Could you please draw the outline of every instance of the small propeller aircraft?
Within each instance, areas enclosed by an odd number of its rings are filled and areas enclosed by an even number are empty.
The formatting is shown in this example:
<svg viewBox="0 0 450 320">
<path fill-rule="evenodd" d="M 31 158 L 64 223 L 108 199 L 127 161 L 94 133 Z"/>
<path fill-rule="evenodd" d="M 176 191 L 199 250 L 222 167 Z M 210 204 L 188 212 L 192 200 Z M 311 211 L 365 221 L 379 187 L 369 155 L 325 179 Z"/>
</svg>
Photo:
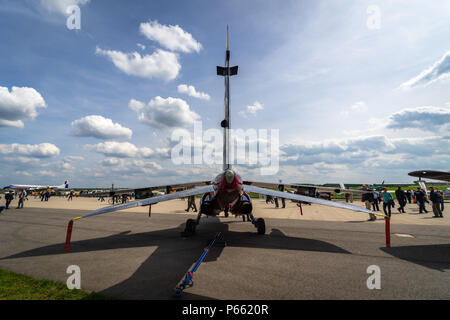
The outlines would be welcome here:
<svg viewBox="0 0 450 320">
<path fill-rule="evenodd" d="M 238 75 L 238 66 L 230 67 L 230 53 L 227 27 L 226 42 L 225 67 L 217 66 L 217 75 L 225 77 L 225 95 L 224 99 L 225 117 L 220 126 L 224 129 L 223 150 L 223 169 L 213 181 L 203 181 L 177 185 L 152 187 L 136 190 L 136 200 L 131 202 L 103 208 L 94 211 L 82 216 L 72 219 L 69 223 L 66 241 L 66 250 L 68 252 L 73 222 L 79 220 L 107 213 L 139 206 L 150 206 L 157 203 L 202 194 L 199 211 L 196 219 L 187 219 L 184 235 L 193 235 L 200 222 L 202 215 L 211 216 L 217 216 L 223 211 L 227 216 L 229 212 L 237 216 L 247 216 L 260 235 L 265 234 L 266 228 L 264 219 L 254 217 L 252 211 L 252 202 L 248 193 L 254 193 L 309 203 L 346 209 L 358 212 L 380 215 L 379 213 L 357 206 L 320 199 L 313 197 L 266 188 L 269 187 L 278 189 L 280 183 L 263 183 L 244 181 L 238 173 L 232 169 L 229 159 L 229 151 L 230 110 L 229 105 L 230 98 L 229 81 L 231 76 Z M 167 194 L 159 196 L 151 196 L 151 190 L 167 188 Z M 174 187 L 195 187 L 190 189 L 172 193 L 168 192 Z M 130 190 L 115 190 L 114 192 L 125 192 Z M 150 197 L 141 199 L 143 194 Z M 298 188 L 293 185 L 286 187 Z"/>
</svg>

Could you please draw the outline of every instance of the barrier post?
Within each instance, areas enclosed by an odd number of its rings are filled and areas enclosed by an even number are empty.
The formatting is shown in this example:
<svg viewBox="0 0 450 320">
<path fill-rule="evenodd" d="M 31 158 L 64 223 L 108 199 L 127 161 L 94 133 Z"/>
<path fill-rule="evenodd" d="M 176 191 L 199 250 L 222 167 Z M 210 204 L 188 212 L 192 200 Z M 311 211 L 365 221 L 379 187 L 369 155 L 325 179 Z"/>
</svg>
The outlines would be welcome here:
<svg viewBox="0 0 450 320">
<path fill-rule="evenodd" d="M 385 217 L 385 225 L 386 241 L 386 247 L 389 248 L 390 248 L 390 217 Z"/>
<path fill-rule="evenodd" d="M 151 217 L 151 209 L 152 205 L 150 203 L 149 208 L 149 217 Z"/>
<path fill-rule="evenodd" d="M 66 238 L 66 242 L 64 251 L 67 252 L 69 251 L 71 238 L 73 224 L 73 220 L 71 220 L 68 225 L 67 233 Z"/>
<path fill-rule="evenodd" d="M 300 214 L 303 215 L 301 202 L 299 202 Z"/>
</svg>

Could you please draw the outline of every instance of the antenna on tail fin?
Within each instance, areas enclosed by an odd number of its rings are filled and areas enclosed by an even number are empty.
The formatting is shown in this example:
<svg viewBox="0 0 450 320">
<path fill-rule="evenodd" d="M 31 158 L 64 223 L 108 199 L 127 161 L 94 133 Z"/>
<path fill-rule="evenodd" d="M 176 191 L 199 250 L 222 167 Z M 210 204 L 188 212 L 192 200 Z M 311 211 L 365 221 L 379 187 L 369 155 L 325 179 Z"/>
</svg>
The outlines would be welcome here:
<svg viewBox="0 0 450 320">
<path fill-rule="evenodd" d="M 228 25 L 227 24 L 226 42 L 225 46 L 226 51 L 225 60 L 225 67 L 217 66 L 217 75 L 225 77 L 225 92 L 224 103 L 225 115 L 224 119 L 221 123 L 221 127 L 225 128 L 224 129 L 223 150 L 223 170 L 231 169 L 231 166 L 229 156 L 229 138 L 230 120 L 229 103 L 230 97 L 229 82 L 229 77 L 232 76 L 237 75 L 238 71 L 238 66 L 230 67 L 229 64 L 230 60 L 229 39 Z"/>
</svg>

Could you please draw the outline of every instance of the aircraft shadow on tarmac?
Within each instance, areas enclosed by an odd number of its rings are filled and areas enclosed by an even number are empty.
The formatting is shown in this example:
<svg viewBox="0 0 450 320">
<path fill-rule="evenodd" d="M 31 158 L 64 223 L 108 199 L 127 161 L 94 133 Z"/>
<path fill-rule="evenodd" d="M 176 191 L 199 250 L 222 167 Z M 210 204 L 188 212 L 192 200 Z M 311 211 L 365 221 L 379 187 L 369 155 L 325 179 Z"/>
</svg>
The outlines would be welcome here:
<svg viewBox="0 0 450 320">
<path fill-rule="evenodd" d="M 252 232 L 241 232 L 229 231 L 228 222 L 222 223 L 218 218 L 204 219 L 198 227 L 196 235 L 188 238 L 181 238 L 180 233 L 184 228 L 184 223 L 175 228 L 132 234 L 128 231 L 106 237 L 71 242 L 70 253 L 91 252 L 102 250 L 156 246 L 157 248 L 137 269 L 131 277 L 101 292 L 110 296 L 128 299 L 170 299 L 173 291 L 200 256 L 207 245 L 217 232 L 223 232 L 227 247 L 234 247 L 312 251 L 335 253 L 350 254 L 348 251 L 329 243 L 323 241 L 285 236 L 280 230 L 274 229 L 269 234 L 262 236 Z M 0 260 L 38 256 L 66 254 L 63 252 L 64 244 L 60 243 L 29 250 L 2 258 Z M 224 246 L 215 246 L 203 262 L 214 261 L 221 255 Z M 183 299 L 210 299 L 212 298 L 190 294 L 188 288 L 183 295 Z"/>
<path fill-rule="evenodd" d="M 421 265 L 425 267 L 437 270 L 444 272 L 446 269 L 450 269 L 450 244 L 438 244 L 436 245 L 427 245 L 409 246 L 405 246 L 386 248 L 381 248 L 381 250 L 397 258 Z"/>
</svg>

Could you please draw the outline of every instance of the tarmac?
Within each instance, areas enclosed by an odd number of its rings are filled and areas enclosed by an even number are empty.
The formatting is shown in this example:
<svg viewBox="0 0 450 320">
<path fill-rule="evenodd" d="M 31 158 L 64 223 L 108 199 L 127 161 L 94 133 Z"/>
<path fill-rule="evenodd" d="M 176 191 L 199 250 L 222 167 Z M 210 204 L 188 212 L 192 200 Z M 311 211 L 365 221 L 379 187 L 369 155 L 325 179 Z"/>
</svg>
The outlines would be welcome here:
<svg viewBox="0 0 450 320">
<path fill-rule="evenodd" d="M 70 252 L 64 253 L 64 246 L 68 221 L 103 205 L 95 199 L 76 198 L 72 202 L 52 197 L 49 202 L 41 202 L 35 199 L 26 200 L 24 209 L 14 209 L 16 203 L 0 214 L 0 268 L 28 275 L 35 278 L 55 280 L 65 283 L 70 275 L 66 273 L 68 266 L 77 265 L 81 270 L 81 288 L 123 299 L 172 299 L 173 290 L 184 278 L 217 232 L 222 231 L 226 243 L 214 247 L 194 275 L 194 286 L 187 289 L 181 299 L 293 300 L 300 299 L 450 299 L 450 221 L 447 207 L 443 219 L 433 219 L 431 214 L 418 214 L 416 204 L 407 205 L 406 214 L 393 214 L 391 226 L 391 248 L 385 248 L 385 223 L 380 216 L 376 222 L 368 222 L 365 214 L 315 205 L 303 206 L 303 216 L 294 203 L 287 201 L 287 209 L 278 209 L 262 200 L 254 200 L 254 216 L 266 219 L 266 236 L 257 235 L 252 224 L 235 217 L 203 218 L 194 236 L 187 238 L 181 236 L 186 219 L 195 217 L 194 213 L 185 214 L 186 201 L 176 200 L 152 206 L 152 216 L 148 217 L 148 207 L 97 216 L 74 222 Z M 380 271 L 380 289 L 369 289 L 367 283 L 372 274 L 369 267 L 376 265 Z"/>
</svg>

